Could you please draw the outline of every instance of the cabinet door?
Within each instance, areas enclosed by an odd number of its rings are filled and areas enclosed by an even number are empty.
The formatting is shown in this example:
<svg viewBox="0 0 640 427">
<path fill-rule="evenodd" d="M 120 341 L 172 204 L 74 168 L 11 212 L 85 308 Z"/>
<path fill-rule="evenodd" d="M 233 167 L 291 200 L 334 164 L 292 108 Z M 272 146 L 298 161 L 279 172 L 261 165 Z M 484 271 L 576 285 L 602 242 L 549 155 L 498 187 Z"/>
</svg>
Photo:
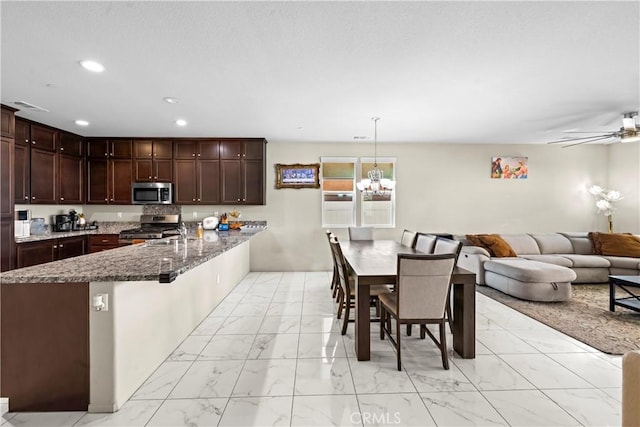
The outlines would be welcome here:
<svg viewBox="0 0 640 427">
<path fill-rule="evenodd" d="M 190 159 L 192 160 L 196 158 L 198 153 L 198 142 L 195 140 L 177 140 L 173 142 L 173 155 L 174 159 L 188 160 Z"/>
<path fill-rule="evenodd" d="M 74 156 L 78 157 L 82 156 L 82 137 L 78 135 L 73 134 L 66 132 L 59 132 L 59 148 L 58 150 L 60 154 L 64 154 L 68 156 Z"/>
<path fill-rule="evenodd" d="M 0 135 L 6 137 L 10 138 L 14 138 L 15 132 L 15 120 L 14 111 L 5 108 L 1 108 L 1 116 Z"/>
<path fill-rule="evenodd" d="M 26 121 L 16 117 L 15 120 L 15 139 L 16 143 L 29 145 L 31 144 L 30 135 L 30 124 Z"/>
<path fill-rule="evenodd" d="M 63 259 L 78 256 L 84 255 L 86 246 L 86 240 L 84 236 L 77 237 L 73 237 L 61 239 L 58 240 L 58 246 L 57 259 Z"/>
<path fill-rule="evenodd" d="M 221 204 L 236 204 L 240 203 L 243 196 L 242 193 L 242 186 L 241 165 L 239 160 L 221 160 Z"/>
<path fill-rule="evenodd" d="M 26 204 L 30 202 L 30 148 L 28 145 L 21 143 L 20 144 L 16 143 L 14 149 L 14 200 L 16 204 Z"/>
<path fill-rule="evenodd" d="M 56 166 L 56 153 L 32 148 L 31 153 L 31 204 L 55 204 L 58 202 L 56 184 L 57 173 Z"/>
<path fill-rule="evenodd" d="M 37 125 L 31 124 L 31 146 L 40 150 L 56 151 L 56 141 L 57 131 L 52 129 Z"/>
<path fill-rule="evenodd" d="M 195 204 L 197 197 L 196 160 L 174 160 L 174 202 L 177 204 Z"/>
<path fill-rule="evenodd" d="M 242 155 L 243 159 L 250 160 L 262 160 L 264 157 L 265 144 L 264 140 L 248 140 L 244 142 L 244 146 Z"/>
<path fill-rule="evenodd" d="M 100 234 L 98 235 L 89 235 L 87 241 L 88 239 L 88 253 L 93 253 L 113 249 L 119 247 L 119 234 Z"/>
<path fill-rule="evenodd" d="M 243 150 L 243 146 L 241 141 L 235 140 L 230 141 L 220 141 L 220 159 L 235 159 L 239 160 L 242 156 Z"/>
<path fill-rule="evenodd" d="M 14 232 L 13 228 L 14 224 L 13 220 L 6 218 L 2 218 L 0 221 L 0 241 L 3 243 L 0 246 L 0 272 L 7 271 L 14 268 L 13 261 L 14 263 Z"/>
<path fill-rule="evenodd" d="M 150 158 L 148 159 L 137 159 L 133 161 L 134 173 L 134 177 L 136 182 L 153 182 L 153 162 Z"/>
<path fill-rule="evenodd" d="M 198 173 L 198 203 L 203 204 L 220 204 L 220 164 L 219 160 L 199 160 L 197 165 Z"/>
<path fill-rule="evenodd" d="M 153 155 L 154 159 L 162 159 L 169 160 L 173 158 L 173 146 L 172 141 L 153 141 Z"/>
<path fill-rule="evenodd" d="M 105 159 L 87 159 L 87 203 L 100 204 L 108 203 L 109 196 L 108 189 L 108 165 L 109 161 Z"/>
<path fill-rule="evenodd" d="M 111 160 L 110 183 L 111 196 L 109 201 L 110 203 L 125 204 L 131 204 L 131 193 L 132 171 L 132 160 Z"/>
<path fill-rule="evenodd" d="M 133 140 L 133 157 L 139 159 L 151 159 L 153 152 L 153 144 L 152 140 Z"/>
<path fill-rule="evenodd" d="M 14 185 L 13 181 L 14 177 L 13 168 L 14 144 L 14 140 L 10 138 L 0 137 L 0 216 L 5 217 L 12 218 L 14 214 Z"/>
<path fill-rule="evenodd" d="M 133 147 L 132 140 L 110 140 L 110 147 L 109 156 L 113 158 L 122 159 L 131 159 L 132 157 Z"/>
<path fill-rule="evenodd" d="M 216 140 L 204 140 L 199 143 L 198 155 L 199 154 L 198 158 L 202 160 L 202 159 L 207 160 L 220 159 L 220 142 Z"/>
<path fill-rule="evenodd" d="M 173 174 L 172 175 L 173 167 L 173 162 L 170 160 L 153 160 L 153 173 L 154 181 L 163 182 L 172 182 Z"/>
<path fill-rule="evenodd" d="M 262 160 L 246 160 L 242 162 L 242 172 L 244 187 L 243 189 L 244 193 L 242 203 L 246 204 L 259 205 L 264 204 L 264 165 Z"/>
<path fill-rule="evenodd" d="M 93 140 L 88 140 L 86 145 L 87 149 L 87 157 L 94 158 L 107 158 L 109 155 L 109 151 L 110 145 L 108 140 L 104 139 L 91 139 Z"/>
<path fill-rule="evenodd" d="M 45 263 L 54 261 L 56 257 L 57 245 L 57 240 L 46 240 L 46 241 L 22 243 L 16 245 L 16 260 L 17 268 L 21 268 Z"/>
<path fill-rule="evenodd" d="M 83 192 L 84 160 L 81 158 L 58 154 L 58 165 L 59 169 L 58 180 L 59 188 L 58 195 L 60 204 L 82 204 L 84 201 Z"/>
</svg>

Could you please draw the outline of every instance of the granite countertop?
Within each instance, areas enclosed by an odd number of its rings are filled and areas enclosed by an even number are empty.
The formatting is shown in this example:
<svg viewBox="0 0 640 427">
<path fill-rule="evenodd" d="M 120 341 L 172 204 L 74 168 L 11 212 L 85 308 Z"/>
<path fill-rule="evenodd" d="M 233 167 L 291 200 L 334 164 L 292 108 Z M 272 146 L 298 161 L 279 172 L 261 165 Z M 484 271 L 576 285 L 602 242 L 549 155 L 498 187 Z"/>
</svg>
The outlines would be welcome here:
<svg viewBox="0 0 640 427">
<path fill-rule="evenodd" d="M 194 235 L 190 235 L 185 244 L 181 239 L 171 238 L 152 240 L 145 243 L 133 245 L 20 269 L 3 272 L 0 278 L 0 284 L 29 283 L 55 283 L 121 281 L 158 281 L 160 264 L 171 264 L 171 271 L 181 274 L 219 255 L 248 240 L 262 231 L 267 227 L 254 227 L 240 231 L 232 230 L 223 232 L 215 231 L 205 231 L 204 239 L 196 239 Z"/>
<path fill-rule="evenodd" d="M 15 238 L 15 243 L 23 243 L 61 238 L 98 234 L 119 234 L 122 230 L 134 228 L 141 226 L 139 222 L 103 222 L 98 225 L 99 228 L 90 230 L 83 230 L 63 232 L 57 232 L 51 231 L 49 226 L 44 234 L 36 235 L 31 235 L 28 237 L 19 237 Z"/>
</svg>

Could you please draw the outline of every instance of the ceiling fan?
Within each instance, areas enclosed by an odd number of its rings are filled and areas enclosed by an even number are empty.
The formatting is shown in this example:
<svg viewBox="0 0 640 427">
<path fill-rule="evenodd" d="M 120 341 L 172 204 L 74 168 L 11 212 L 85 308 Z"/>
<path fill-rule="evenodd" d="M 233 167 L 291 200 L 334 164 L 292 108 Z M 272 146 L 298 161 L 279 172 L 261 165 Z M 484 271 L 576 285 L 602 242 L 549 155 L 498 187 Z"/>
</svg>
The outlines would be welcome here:
<svg viewBox="0 0 640 427">
<path fill-rule="evenodd" d="M 571 143 L 561 147 L 564 148 L 599 141 L 605 141 L 611 139 L 609 142 L 640 142 L 640 124 L 637 123 L 638 115 L 638 112 L 628 112 L 623 114 L 622 127 L 618 130 L 608 132 L 594 131 L 570 132 L 573 133 L 591 134 L 587 136 L 566 137 L 562 139 L 548 142 L 547 144 L 562 144 Z"/>
</svg>

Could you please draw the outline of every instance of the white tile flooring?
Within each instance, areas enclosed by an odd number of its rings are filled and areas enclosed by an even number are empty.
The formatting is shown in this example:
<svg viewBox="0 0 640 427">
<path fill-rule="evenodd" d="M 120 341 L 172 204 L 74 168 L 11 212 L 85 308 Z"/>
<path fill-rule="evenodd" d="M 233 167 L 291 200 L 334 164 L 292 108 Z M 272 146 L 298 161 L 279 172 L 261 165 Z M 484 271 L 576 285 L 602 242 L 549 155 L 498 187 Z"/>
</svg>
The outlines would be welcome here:
<svg viewBox="0 0 640 427">
<path fill-rule="evenodd" d="M 487 426 L 612 426 L 621 424 L 621 357 L 608 356 L 479 294 L 477 298 L 477 358 L 464 360 L 451 352 L 449 371 L 442 368 L 438 350 L 430 340 L 403 336 L 403 371 L 397 372 L 394 352 L 389 343 L 378 339 L 378 324 L 372 325 L 372 361 L 360 362 L 355 358 L 352 323 L 346 336 L 341 336 L 329 287 L 329 272 L 269 273 L 249 274 L 191 335 L 175 351 L 116 414 L 90 414 L 83 412 L 39 413 L 7 413 L 2 418 L 2 426 L 238 426 L 260 425 L 327 426 L 333 425 L 458 426 L 476 425 Z"/>
</svg>

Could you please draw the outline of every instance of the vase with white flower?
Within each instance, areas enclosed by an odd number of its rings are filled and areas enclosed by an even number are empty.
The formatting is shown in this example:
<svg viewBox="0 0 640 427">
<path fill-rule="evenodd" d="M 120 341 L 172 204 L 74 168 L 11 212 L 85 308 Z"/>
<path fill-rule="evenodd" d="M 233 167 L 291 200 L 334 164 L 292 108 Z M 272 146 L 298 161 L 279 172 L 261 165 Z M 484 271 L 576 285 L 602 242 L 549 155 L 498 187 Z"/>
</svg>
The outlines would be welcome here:
<svg viewBox="0 0 640 427">
<path fill-rule="evenodd" d="M 624 198 L 619 191 L 613 190 L 607 190 L 597 185 L 593 185 L 589 188 L 589 192 L 596 198 L 596 206 L 599 212 L 600 212 L 607 216 L 608 220 L 609 233 L 613 233 L 613 227 L 612 216 L 615 209 L 613 204 Z"/>
</svg>

